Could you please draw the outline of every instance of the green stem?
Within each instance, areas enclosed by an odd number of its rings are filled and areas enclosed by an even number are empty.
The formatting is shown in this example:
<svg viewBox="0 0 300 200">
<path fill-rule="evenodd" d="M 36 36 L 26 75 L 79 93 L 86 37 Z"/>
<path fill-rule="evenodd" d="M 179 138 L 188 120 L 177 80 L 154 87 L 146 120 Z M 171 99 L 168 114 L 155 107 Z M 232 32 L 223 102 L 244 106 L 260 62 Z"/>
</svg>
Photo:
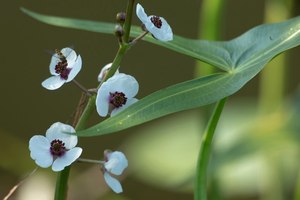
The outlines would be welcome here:
<svg viewBox="0 0 300 200">
<path fill-rule="evenodd" d="M 217 102 L 217 103 L 214 110 L 212 115 L 209 121 L 203 136 L 202 137 L 201 147 L 199 152 L 196 175 L 196 184 L 194 192 L 194 199 L 197 200 L 206 200 L 207 198 L 206 186 L 207 182 L 207 169 L 212 148 L 212 142 L 216 127 L 218 123 L 219 119 L 224 107 L 224 105 L 227 99 L 227 97 Z"/>
<path fill-rule="evenodd" d="M 99 86 L 109 78 L 114 75 L 116 71 L 120 65 L 121 61 L 122 61 L 123 57 L 129 48 L 129 45 L 125 44 L 122 44 L 119 48 L 117 53 L 113 61 L 112 65 L 110 69 L 102 81 Z"/>
<path fill-rule="evenodd" d="M 64 200 L 67 198 L 68 180 L 70 172 L 71 166 L 71 165 L 67 167 L 65 167 L 65 169 L 58 173 L 56 182 L 55 197 L 54 199 L 57 200 Z M 76 131 L 81 130 L 85 127 L 87 121 L 92 114 L 92 113 L 95 109 L 94 110 L 95 104 L 95 96 L 91 96 L 89 99 L 84 111 L 79 120 L 75 128 Z"/>
<path fill-rule="evenodd" d="M 126 43 L 128 43 L 130 34 L 131 25 L 133 9 L 135 0 L 129 0 L 127 5 L 126 16 L 124 26 L 124 31 L 125 33 L 123 37 L 123 41 Z"/>
<path fill-rule="evenodd" d="M 65 200 L 67 197 L 68 180 L 70 171 L 71 165 L 66 167 L 62 171 L 58 173 L 56 183 L 55 194 L 54 199 L 57 200 Z"/>
<path fill-rule="evenodd" d="M 133 10 L 134 4 L 134 0 L 129 0 L 127 6 L 126 17 L 124 25 L 124 34 L 123 39 L 124 43 L 121 43 L 117 53 L 113 61 L 112 65 L 110 69 L 102 81 L 99 86 L 109 78 L 114 75 L 120 65 L 122 59 L 125 54 L 130 47 L 131 46 L 128 42 L 130 34 L 131 25 Z"/>
<path fill-rule="evenodd" d="M 86 123 L 88 120 L 90 116 L 91 116 L 95 109 L 95 102 L 96 96 L 94 95 L 90 97 L 86 106 L 75 128 L 76 131 L 82 130 L 86 127 Z"/>
</svg>

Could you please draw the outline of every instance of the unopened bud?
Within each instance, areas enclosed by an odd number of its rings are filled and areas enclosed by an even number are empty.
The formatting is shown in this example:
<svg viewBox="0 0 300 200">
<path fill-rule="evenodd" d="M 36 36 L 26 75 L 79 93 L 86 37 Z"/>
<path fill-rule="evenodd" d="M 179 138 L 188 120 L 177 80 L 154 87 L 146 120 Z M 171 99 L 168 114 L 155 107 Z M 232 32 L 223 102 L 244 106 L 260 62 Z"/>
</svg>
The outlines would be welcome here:
<svg viewBox="0 0 300 200">
<path fill-rule="evenodd" d="M 117 22 L 121 24 L 123 24 L 125 21 L 126 17 L 126 13 L 124 12 L 119 12 L 118 14 L 117 12 L 116 18 Z"/>
<path fill-rule="evenodd" d="M 106 76 L 112 65 L 112 63 L 110 63 L 106 65 L 101 69 L 101 71 L 98 76 L 98 82 L 102 82 Z M 118 68 L 115 73 L 116 74 L 120 73 L 119 72 Z"/>
<path fill-rule="evenodd" d="M 122 26 L 118 24 L 115 26 L 115 35 L 120 38 L 124 35 L 124 31 Z"/>
</svg>

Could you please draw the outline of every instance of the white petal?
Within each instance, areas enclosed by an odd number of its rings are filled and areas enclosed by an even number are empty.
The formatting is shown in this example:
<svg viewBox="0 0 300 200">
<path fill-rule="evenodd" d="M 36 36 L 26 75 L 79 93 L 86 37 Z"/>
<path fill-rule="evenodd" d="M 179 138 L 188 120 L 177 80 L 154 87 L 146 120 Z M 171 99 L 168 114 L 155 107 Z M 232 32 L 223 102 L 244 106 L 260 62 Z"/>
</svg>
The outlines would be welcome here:
<svg viewBox="0 0 300 200">
<path fill-rule="evenodd" d="M 75 62 L 76 58 L 77 60 L 77 55 L 75 51 L 72 49 L 68 47 L 64 48 L 61 50 L 61 52 L 66 58 L 68 63 Z"/>
<path fill-rule="evenodd" d="M 145 12 L 143 7 L 138 3 L 136 7 L 136 14 L 138 17 L 144 24 L 148 22 L 147 14 Z"/>
<path fill-rule="evenodd" d="M 104 165 L 105 169 L 111 173 L 117 175 L 121 175 L 124 170 L 124 169 L 128 167 L 128 161 L 126 157 L 123 153 L 118 151 L 115 151 L 111 153 L 107 154 L 108 160 Z"/>
<path fill-rule="evenodd" d="M 49 150 L 50 146 L 50 142 L 49 141 L 45 136 L 40 135 L 36 135 L 32 137 L 31 138 L 29 141 L 29 149 L 32 151 L 44 151 Z"/>
<path fill-rule="evenodd" d="M 126 104 L 121 107 L 117 108 L 114 108 L 111 113 L 111 116 L 113 116 L 119 113 L 127 108 L 139 100 L 135 98 L 130 98 L 132 99 L 127 99 L 127 100 Z"/>
<path fill-rule="evenodd" d="M 80 71 L 82 66 L 82 60 L 80 55 L 79 54 L 75 62 L 73 63 L 75 64 L 71 63 L 70 66 L 68 63 L 68 68 L 71 68 L 71 70 L 69 74 L 68 79 L 67 78 L 66 82 L 69 82 L 73 80 Z"/>
<path fill-rule="evenodd" d="M 102 80 L 105 76 L 109 69 L 111 68 L 112 64 L 113 63 L 108 63 L 110 64 L 105 65 L 101 70 L 98 76 L 98 82 L 101 82 Z M 118 70 L 114 73 L 117 74 L 119 73 L 119 70 Z"/>
<path fill-rule="evenodd" d="M 137 81 L 134 77 L 123 73 L 119 73 L 108 79 L 105 83 L 105 84 L 109 85 L 109 91 L 113 93 L 117 91 L 118 92 L 123 92 L 128 99 L 132 98 L 133 97 L 137 94 L 139 89 L 139 85 Z M 104 83 L 103 84 L 104 86 Z"/>
<path fill-rule="evenodd" d="M 155 26 L 153 24 L 150 19 L 154 16 L 149 16 L 148 18 L 151 23 L 146 23 L 145 25 L 148 31 L 157 39 L 161 41 L 169 41 L 173 40 L 173 33 L 171 28 L 167 21 L 162 17 L 160 17 L 160 19 L 162 22 L 162 26 L 159 28 L 158 28 Z"/>
<path fill-rule="evenodd" d="M 53 162 L 52 169 L 54 171 L 60 171 L 64 169 L 65 167 L 70 165 L 77 159 L 78 159 L 82 152 L 82 148 L 78 147 L 76 147 L 66 152 L 63 156 L 59 157 Z"/>
<path fill-rule="evenodd" d="M 43 87 L 49 90 L 55 90 L 61 87 L 65 82 L 66 81 L 59 76 L 53 76 L 43 81 L 42 84 Z"/>
<path fill-rule="evenodd" d="M 105 181 L 110 188 L 116 193 L 120 193 L 124 191 L 123 190 L 121 185 L 119 181 L 111 176 L 106 172 L 105 171 L 104 176 Z"/>
<path fill-rule="evenodd" d="M 99 115 L 103 117 L 107 116 L 109 109 L 109 90 L 109 85 L 108 83 L 107 85 L 105 81 L 98 90 L 96 100 L 96 109 Z"/>
<path fill-rule="evenodd" d="M 45 137 L 40 135 L 36 135 L 31 138 L 29 142 L 30 155 L 33 160 L 35 160 L 36 164 L 40 166 L 41 167 L 45 168 L 49 167 L 52 163 L 53 162 L 53 158 L 49 150 L 50 148 L 50 144 L 49 140 Z"/>
<path fill-rule="evenodd" d="M 78 141 L 78 139 L 76 135 L 68 134 L 69 133 L 75 133 L 75 129 L 72 126 L 58 122 L 57 122 L 50 126 L 50 127 L 46 132 L 46 136 L 50 142 L 56 139 L 58 139 L 64 142 L 65 144 L 66 149 L 70 149 L 76 146 Z"/>
</svg>

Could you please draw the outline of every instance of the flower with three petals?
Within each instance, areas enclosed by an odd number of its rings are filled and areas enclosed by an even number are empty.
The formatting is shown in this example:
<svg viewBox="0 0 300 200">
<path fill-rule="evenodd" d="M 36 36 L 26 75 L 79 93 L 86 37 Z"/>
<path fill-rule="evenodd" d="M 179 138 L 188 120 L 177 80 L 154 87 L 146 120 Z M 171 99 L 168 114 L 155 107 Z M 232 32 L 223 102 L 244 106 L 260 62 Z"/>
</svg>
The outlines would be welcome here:
<svg viewBox="0 0 300 200">
<path fill-rule="evenodd" d="M 135 78 L 129 75 L 122 73 L 118 73 L 120 74 L 116 74 L 103 83 L 98 90 L 96 100 L 96 108 L 99 115 L 103 117 L 107 116 L 109 113 L 113 116 L 138 101 L 135 97 L 139 89 L 139 85 Z"/>
<path fill-rule="evenodd" d="M 126 157 L 122 152 L 116 151 L 113 152 L 109 151 L 105 151 L 105 162 L 103 166 L 104 177 L 105 181 L 110 188 L 115 192 L 117 193 L 121 193 L 123 190 L 121 185 L 119 181 L 110 175 L 111 174 L 116 175 L 120 175 L 123 173 L 124 169 L 128 167 L 128 161 Z"/>
<path fill-rule="evenodd" d="M 56 53 L 52 56 L 49 68 L 50 69 L 50 73 L 52 76 L 42 82 L 42 86 L 47 89 L 50 90 L 55 90 L 59 88 L 65 83 L 72 81 L 79 72 L 81 70 L 82 64 L 82 60 L 80 55 L 77 56 L 76 52 L 72 49 L 67 47 L 60 50 L 56 50 Z"/>
<path fill-rule="evenodd" d="M 138 17 L 142 22 L 145 26 L 148 31 L 157 39 L 163 41 L 169 41 L 173 40 L 173 34 L 172 30 L 170 26 L 164 18 L 154 15 L 147 16 L 147 15 L 145 12 L 143 7 L 139 4 L 137 4 L 136 9 L 136 13 Z"/>
<path fill-rule="evenodd" d="M 82 148 L 76 147 L 78 139 L 76 135 L 71 133 L 75 133 L 75 129 L 72 126 L 58 122 L 55 122 L 46 132 L 46 136 L 38 135 L 33 136 L 30 140 L 29 143 L 30 154 L 31 158 L 35 161 L 37 165 L 43 168 L 47 168 L 51 166 L 53 171 L 61 171 L 67 166 L 71 165 L 74 161 L 78 159 L 82 152 Z M 66 134 L 66 132 L 67 132 L 72 134 Z"/>
</svg>

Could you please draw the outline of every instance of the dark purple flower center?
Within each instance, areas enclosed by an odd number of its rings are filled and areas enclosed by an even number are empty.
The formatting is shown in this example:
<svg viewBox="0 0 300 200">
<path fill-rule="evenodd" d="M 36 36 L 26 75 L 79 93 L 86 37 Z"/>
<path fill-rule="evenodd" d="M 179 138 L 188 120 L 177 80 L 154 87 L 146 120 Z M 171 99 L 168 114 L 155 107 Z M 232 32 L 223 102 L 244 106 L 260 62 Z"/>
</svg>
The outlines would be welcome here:
<svg viewBox="0 0 300 200">
<path fill-rule="evenodd" d="M 61 142 L 63 141 L 56 139 L 51 142 L 50 151 L 53 156 L 59 156 L 57 157 L 61 156 L 67 151 L 65 147 L 65 143 Z"/>
<path fill-rule="evenodd" d="M 156 16 L 152 16 L 150 19 L 153 24 L 158 28 L 161 28 L 162 24 L 162 22 L 160 18 L 161 17 Z"/>
<path fill-rule="evenodd" d="M 64 57 L 64 59 L 62 58 L 60 63 L 59 61 L 55 67 L 55 72 L 58 74 L 60 74 L 60 77 L 65 80 L 69 79 L 68 78 L 68 76 L 71 70 L 70 68 L 67 68 L 68 64 L 67 60 Z"/>
<path fill-rule="evenodd" d="M 120 92 L 113 92 L 115 93 L 110 93 L 109 102 L 111 104 L 116 108 L 118 108 L 126 104 L 127 98 L 124 93 Z"/>
</svg>

